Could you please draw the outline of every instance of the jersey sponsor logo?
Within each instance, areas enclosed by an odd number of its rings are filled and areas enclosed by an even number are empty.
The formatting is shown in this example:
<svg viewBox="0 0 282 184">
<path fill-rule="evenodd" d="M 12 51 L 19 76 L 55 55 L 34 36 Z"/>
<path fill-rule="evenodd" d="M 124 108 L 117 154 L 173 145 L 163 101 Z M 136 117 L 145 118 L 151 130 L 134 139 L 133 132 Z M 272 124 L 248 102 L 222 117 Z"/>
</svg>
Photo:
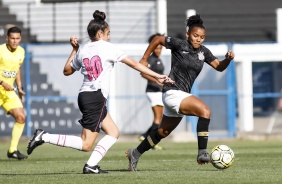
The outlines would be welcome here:
<svg viewBox="0 0 282 184">
<path fill-rule="evenodd" d="M 198 59 L 200 60 L 204 60 L 205 59 L 204 54 L 203 52 L 199 52 L 198 55 Z"/>
<path fill-rule="evenodd" d="M 190 52 L 186 51 L 182 51 L 183 54 L 188 54 Z"/>
<path fill-rule="evenodd" d="M 85 64 L 85 69 L 86 69 L 89 81 L 92 81 L 93 79 L 97 79 L 103 70 L 102 65 L 102 63 L 100 57 L 96 55 L 97 56 L 93 56 L 90 60 L 88 58 L 84 58 L 83 60 L 84 66 Z"/>
<path fill-rule="evenodd" d="M 17 72 L 15 71 L 6 71 L 4 70 L 2 74 L 3 77 L 8 78 L 15 78 L 17 74 Z"/>
</svg>

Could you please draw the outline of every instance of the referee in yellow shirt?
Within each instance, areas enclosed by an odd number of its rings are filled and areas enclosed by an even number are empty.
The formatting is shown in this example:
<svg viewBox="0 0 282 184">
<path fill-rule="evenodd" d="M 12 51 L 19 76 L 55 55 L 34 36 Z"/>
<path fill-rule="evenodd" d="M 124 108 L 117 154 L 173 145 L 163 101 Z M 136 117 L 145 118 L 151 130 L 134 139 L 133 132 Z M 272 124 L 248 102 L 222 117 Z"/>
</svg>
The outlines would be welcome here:
<svg viewBox="0 0 282 184">
<path fill-rule="evenodd" d="M 7 158 L 14 158 L 19 160 L 27 158 L 27 156 L 23 154 L 17 149 L 20 138 L 24 129 L 26 117 L 23 107 L 23 98 L 25 93 L 22 86 L 21 80 L 20 67 L 22 64 L 24 59 L 25 53 L 24 49 L 19 45 L 21 41 L 21 30 L 17 27 L 12 27 L 8 29 L 6 39 L 7 43 L 0 45 L 0 105 L 6 112 L 14 117 L 15 123 L 12 132 L 10 147 L 7 153 Z M 14 87 L 14 82 L 16 82 L 16 87 Z M 18 91 L 18 94 L 15 92 Z"/>
</svg>

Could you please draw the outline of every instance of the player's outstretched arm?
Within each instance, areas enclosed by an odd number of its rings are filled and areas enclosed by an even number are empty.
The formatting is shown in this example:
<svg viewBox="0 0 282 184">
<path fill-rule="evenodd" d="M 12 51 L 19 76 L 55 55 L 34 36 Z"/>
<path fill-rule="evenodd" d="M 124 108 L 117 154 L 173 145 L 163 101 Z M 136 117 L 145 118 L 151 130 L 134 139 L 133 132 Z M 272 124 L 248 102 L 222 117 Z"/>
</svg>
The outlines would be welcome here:
<svg viewBox="0 0 282 184">
<path fill-rule="evenodd" d="M 126 64 L 132 68 L 140 72 L 144 73 L 153 77 L 156 78 L 158 82 L 162 84 L 167 83 L 174 83 L 174 81 L 172 81 L 169 77 L 165 75 L 161 75 L 151 70 L 147 67 L 141 64 L 133 59 L 129 57 L 126 57 L 121 61 Z"/>
<path fill-rule="evenodd" d="M 217 59 L 215 59 L 215 60 L 211 62 L 211 66 L 218 71 L 222 72 L 223 71 L 227 68 L 230 63 L 234 58 L 235 57 L 234 53 L 230 50 L 226 53 L 225 58 L 225 59 L 221 61 L 220 61 Z"/>
</svg>

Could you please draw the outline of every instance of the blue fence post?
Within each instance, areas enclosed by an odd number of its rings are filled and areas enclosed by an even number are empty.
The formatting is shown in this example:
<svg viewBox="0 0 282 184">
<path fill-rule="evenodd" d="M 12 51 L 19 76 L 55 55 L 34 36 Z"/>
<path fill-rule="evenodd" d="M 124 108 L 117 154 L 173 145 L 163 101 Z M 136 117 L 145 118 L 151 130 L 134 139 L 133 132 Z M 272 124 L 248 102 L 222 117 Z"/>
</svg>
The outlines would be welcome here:
<svg viewBox="0 0 282 184">
<path fill-rule="evenodd" d="M 236 134 L 236 81 L 235 64 L 232 60 L 227 69 L 227 91 L 228 89 L 227 101 L 228 115 L 227 113 L 228 129 L 228 134 L 230 137 L 234 137 Z M 233 44 L 229 43 L 228 46 L 228 50 L 232 50 L 233 46 Z"/>
<path fill-rule="evenodd" d="M 26 89 L 25 92 L 26 93 L 25 97 L 25 101 L 26 117 L 26 127 L 27 133 L 26 131 L 26 136 L 29 137 L 31 136 L 31 124 L 30 126 L 31 120 L 31 112 L 30 114 L 31 109 L 30 92 L 31 88 L 30 81 L 30 62 L 32 57 L 31 54 L 28 49 L 29 44 L 25 44 L 25 63 L 24 61 L 25 67 L 25 86 L 26 84 L 25 89 Z"/>
</svg>

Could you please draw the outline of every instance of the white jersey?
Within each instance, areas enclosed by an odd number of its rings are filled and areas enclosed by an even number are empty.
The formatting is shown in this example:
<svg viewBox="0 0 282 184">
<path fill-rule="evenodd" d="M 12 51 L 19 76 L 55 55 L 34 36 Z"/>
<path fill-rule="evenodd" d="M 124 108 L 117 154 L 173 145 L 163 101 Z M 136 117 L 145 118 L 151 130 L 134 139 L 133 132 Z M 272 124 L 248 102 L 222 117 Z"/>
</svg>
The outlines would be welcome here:
<svg viewBox="0 0 282 184">
<path fill-rule="evenodd" d="M 106 99 L 108 97 L 110 88 L 110 81 L 111 71 L 116 63 L 120 61 L 127 56 L 125 53 L 110 43 L 102 40 L 91 42 L 86 44 L 81 48 L 80 48 L 75 57 L 73 61 L 70 63 L 71 67 L 78 71 L 81 69 L 81 72 L 84 76 L 83 83 L 80 89 L 80 92 L 87 91 L 96 91 L 101 89 L 103 95 Z"/>
</svg>

